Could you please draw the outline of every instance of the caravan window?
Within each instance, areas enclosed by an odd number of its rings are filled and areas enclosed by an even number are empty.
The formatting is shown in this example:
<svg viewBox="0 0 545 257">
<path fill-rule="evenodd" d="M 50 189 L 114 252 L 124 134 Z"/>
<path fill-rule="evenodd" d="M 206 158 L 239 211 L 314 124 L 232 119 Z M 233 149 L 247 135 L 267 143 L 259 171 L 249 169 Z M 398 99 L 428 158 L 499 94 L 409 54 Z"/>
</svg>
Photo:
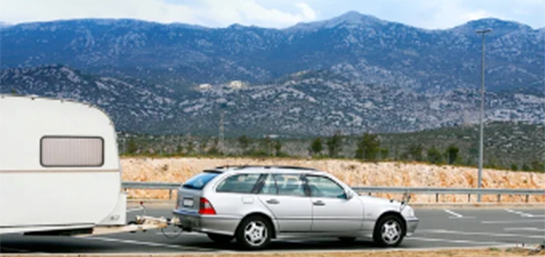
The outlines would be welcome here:
<svg viewBox="0 0 545 257">
<path fill-rule="evenodd" d="M 99 137 L 70 137 L 50 136 L 46 136 L 41 139 L 41 165 L 45 167 L 99 167 L 103 165 L 104 161 L 104 140 Z"/>
</svg>

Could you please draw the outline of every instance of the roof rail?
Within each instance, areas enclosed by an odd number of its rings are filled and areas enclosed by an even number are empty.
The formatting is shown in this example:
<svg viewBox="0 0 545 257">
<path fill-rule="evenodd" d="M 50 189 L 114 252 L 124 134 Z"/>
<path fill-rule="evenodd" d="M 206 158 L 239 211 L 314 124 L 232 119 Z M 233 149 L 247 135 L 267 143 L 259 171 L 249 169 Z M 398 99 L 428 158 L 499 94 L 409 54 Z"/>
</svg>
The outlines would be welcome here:
<svg viewBox="0 0 545 257">
<path fill-rule="evenodd" d="M 303 167 L 297 166 L 292 166 L 272 165 L 243 165 L 241 166 L 228 166 L 216 167 L 216 169 L 221 169 L 232 168 L 236 170 L 238 170 L 250 168 L 261 168 L 268 169 L 272 168 L 283 169 L 305 170 L 317 171 L 316 169 L 312 168 Z"/>
</svg>

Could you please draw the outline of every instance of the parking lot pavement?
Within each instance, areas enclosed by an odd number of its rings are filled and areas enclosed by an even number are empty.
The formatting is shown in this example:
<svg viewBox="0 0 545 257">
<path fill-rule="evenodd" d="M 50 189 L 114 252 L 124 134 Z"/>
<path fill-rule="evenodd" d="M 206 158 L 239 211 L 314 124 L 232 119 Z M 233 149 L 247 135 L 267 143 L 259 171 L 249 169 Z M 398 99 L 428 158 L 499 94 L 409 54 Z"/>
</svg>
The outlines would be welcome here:
<svg viewBox="0 0 545 257">
<path fill-rule="evenodd" d="M 411 237 L 407 237 L 400 247 L 404 249 L 470 247 L 482 246 L 486 247 L 499 246 L 536 245 L 545 241 L 545 209 L 516 209 L 512 208 L 484 209 L 431 209 L 416 209 L 416 214 L 421 221 L 415 234 Z M 169 228 L 164 231 L 158 230 L 151 230 L 144 233 L 125 233 L 86 237 L 36 236 L 6 235 L 0 236 L 0 253 L 163 253 L 186 252 L 228 252 L 237 251 L 235 244 L 220 246 L 210 241 L 205 235 L 194 233 L 182 233 L 176 237 L 177 231 L 173 228 Z M 342 250 L 372 250 L 377 249 L 371 242 L 362 240 L 352 243 L 341 243 L 337 240 L 313 238 L 305 239 L 277 240 L 272 243 L 267 251 L 319 251 Z M 159 208 L 148 208 L 146 215 L 171 217 L 171 209 L 163 206 Z M 130 212 L 129 220 L 134 218 L 135 212 Z"/>
</svg>

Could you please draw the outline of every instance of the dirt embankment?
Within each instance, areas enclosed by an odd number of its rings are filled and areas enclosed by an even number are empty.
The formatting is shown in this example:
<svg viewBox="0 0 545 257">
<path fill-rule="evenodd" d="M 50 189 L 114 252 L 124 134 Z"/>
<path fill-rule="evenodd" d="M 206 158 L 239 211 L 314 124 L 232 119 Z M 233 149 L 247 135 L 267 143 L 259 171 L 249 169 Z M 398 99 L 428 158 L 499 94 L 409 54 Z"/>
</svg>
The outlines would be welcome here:
<svg viewBox="0 0 545 257">
<path fill-rule="evenodd" d="M 477 187 L 477 169 L 468 167 L 440 166 L 416 163 L 400 163 L 396 162 L 366 163 L 350 160 L 317 160 L 283 159 L 224 158 L 122 158 L 123 181 L 171 182 L 182 183 L 204 169 L 228 165 L 281 165 L 311 167 L 331 173 L 352 186 L 387 186 L 430 187 L 473 188 Z M 499 170 L 483 169 L 483 188 L 545 189 L 545 173 L 516 172 Z M 168 199 L 168 192 L 159 190 L 128 190 L 129 198 L 138 198 Z M 438 197 L 440 202 L 468 202 L 468 195 L 446 195 Z M 412 202 L 435 202 L 435 195 L 413 195 Z M 524 196 L 502 196 L 502 202 L 517 202 L 526 200 Z M 545 196 L 530 196 L 530 202 L 545 202 Z M 483 201 L 493 202 L 497 200 L 497 196 L 493 195 L 483 196 Z M 392 198 L 399 198 L 400 196 L 393 194 L 382 194 L 377 196 Z M 476 197 L 472 195 L 471 202 L 475 201 Z"/>
</svg>

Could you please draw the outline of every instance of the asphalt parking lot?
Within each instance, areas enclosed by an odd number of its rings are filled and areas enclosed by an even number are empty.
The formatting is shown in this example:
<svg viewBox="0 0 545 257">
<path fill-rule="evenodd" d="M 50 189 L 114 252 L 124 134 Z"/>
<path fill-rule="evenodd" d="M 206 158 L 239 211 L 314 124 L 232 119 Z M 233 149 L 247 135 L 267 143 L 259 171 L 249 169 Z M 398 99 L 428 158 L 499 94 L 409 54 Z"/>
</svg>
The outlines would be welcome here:
<svg viewBox="0 0 545 257">
<path fill-rule="evenodd" d="M 469 247 L 481 246 L 485 247 L 525 245 L 536 245 L 542 243 L 545 239 L 545 208 L 521 209 L 495 208 L 427 209 L 416 209 L 416 214 L 421 221 L 415 235 L 406 238 L 399 248 L 406 249 Z M 237 251 L 236 244 L 232 244 L 220 246 L 209 240 L 206 235 L 191 233 L 183 233 L 176 238 L 168 238 L 159 230 L 151 230 L 146 232 L 113 234 L 87 237 L 43 236 L 0 235 L 0 253 L 131 253 L 231 252 Z M 362 240 L 351 243 L 342 243 L 333 239 L 310 239 L 284 240 L 273 241 L 268 250 L 276 252 L 287 251 L 370 250 L 377 249 L 371 242 Z M 148 208 L 147 215 L 171 217 L 170 208 L 164 207 Z M 165 234 L 170 237 L 174 237 L 177 233 L 172 229 L 166 229 Z M 132 213 L 129 216 L 130 220 L 136 214 Z"/>
</svg>

